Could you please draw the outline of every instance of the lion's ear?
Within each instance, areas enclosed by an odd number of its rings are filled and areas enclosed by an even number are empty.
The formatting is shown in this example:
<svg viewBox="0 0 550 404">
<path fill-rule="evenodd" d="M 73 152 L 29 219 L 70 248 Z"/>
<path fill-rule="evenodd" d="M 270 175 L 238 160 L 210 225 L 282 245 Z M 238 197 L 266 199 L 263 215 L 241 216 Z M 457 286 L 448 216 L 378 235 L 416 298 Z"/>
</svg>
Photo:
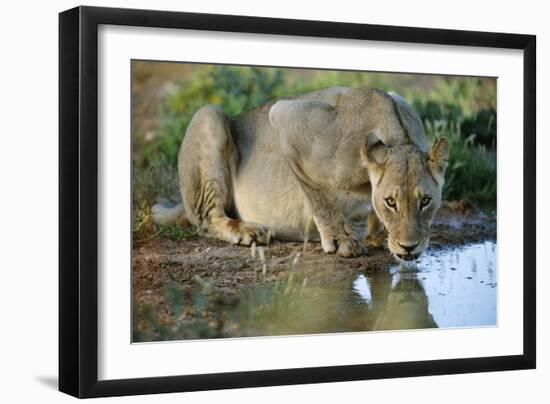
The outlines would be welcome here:
<svg viewBox="0 0 550 404">
<path fill-rule="evenodd" d="M 369 132 L 367 136 L 363 147 L 361 153 L 364 163 L 369 164 L 384 165 L 386 161 L 387 157 L 388 148 L 380 139 L 374 132 Z"/>
<path fill-rule="evenodd" d="M 428 160 L 429 167 L 432 173 L 438 182 L 442 183 L 444 178 L 445 173 L 448 163 L 450 149 L 449 140 L 445 137 L 440 137 L 435 143 L 432 147 L 429 153 Z"/>
</svg>

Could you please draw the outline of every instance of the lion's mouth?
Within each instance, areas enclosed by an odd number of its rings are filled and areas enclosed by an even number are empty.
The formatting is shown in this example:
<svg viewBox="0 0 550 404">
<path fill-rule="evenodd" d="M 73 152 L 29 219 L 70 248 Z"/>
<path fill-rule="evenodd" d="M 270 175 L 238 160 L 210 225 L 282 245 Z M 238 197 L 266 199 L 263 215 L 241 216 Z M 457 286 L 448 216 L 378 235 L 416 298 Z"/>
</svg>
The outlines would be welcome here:
<svg viewBox="0 0 550 404">
<path fill-rule="evenodd" d="M 412 261 L 418 259 L 418 257 L 421 255 L 418 253 L 416 254 L 396 254 L 398 258 L 407 261 Z"/>
</svg>

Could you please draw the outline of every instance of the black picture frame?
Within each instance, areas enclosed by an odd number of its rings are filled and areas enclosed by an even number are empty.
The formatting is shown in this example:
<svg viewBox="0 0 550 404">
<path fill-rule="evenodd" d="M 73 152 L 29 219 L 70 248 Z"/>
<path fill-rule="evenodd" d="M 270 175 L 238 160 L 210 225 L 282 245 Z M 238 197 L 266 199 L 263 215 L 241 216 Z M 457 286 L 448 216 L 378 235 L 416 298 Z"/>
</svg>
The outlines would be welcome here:
<svg viewBox="0 0 550 404">
<path fill-rule="evenodd" d="M 536 36 L 528 35 L 403 27 L 316 21 L 143 10 L 87 7 L 77 7 L 59 14 L 59 243 L 59 390 L 80 398 L 281 385 L 480 372 L 535 368 L 536 364 L 536 168 L 535 154 L 536 139 Z M 518 49 L 523 51 L 524 68 L 523 111 L 524 124 L 523 209 L 524 228 L 523 241 L 523 354 L 507 356 L 289 369 L 98 381 L 98 110 L 98 28 L 100 24 L 300 36 L 447 45 Z"/>
</svg>

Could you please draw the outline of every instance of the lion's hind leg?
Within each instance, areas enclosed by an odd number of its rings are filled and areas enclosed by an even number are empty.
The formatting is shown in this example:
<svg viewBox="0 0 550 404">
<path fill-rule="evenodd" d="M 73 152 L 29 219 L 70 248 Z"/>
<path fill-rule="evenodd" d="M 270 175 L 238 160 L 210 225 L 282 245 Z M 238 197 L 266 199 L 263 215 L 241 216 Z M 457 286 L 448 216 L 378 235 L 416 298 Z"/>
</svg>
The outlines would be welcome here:
<svg viewBox="0 0 550 404">
<path fill-rule="evenodd" d="M 210 237 L 226 241 L 234 244 L 249 245 L 255 242 L 259 244 L 265 244 L 269 241 L 267 228 L 259 224 L 243 221 L 234 217 L 230 217 L 228 213 L 234 211 L 234 204 L 232 180 L 237 168 L 237 152 L 230 130 L 229 120 L 220 108 L 208 105 L 199 110 L 192 119 L 181 147 L 178 158 L 180 186 L 184 207 L 189 221 L 198 228 L 200 232 Z"/>
<path fill-rule="evenodd" d="M 233 244 L 244 245 L 251 245 L 253 242 L 257 244 L 268 244 L 270 236 L 269 232 L 266 227 L 255 223 L 234 219 L 225 216 L 223 217 L 213 217 L 208 231 L 207 235 L 223 240 L 227 241 Z"/>
</svg>

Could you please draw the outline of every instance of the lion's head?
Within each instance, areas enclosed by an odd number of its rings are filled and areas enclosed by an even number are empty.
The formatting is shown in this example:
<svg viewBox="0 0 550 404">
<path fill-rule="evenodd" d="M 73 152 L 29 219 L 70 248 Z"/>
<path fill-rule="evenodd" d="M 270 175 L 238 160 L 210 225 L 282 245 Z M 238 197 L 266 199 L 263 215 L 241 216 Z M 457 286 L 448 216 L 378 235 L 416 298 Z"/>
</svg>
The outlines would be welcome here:
<svg viewBox="0 0 550 404">
<path fill-rule="evenodd" d="M 422 151 L 414 145 L 406 144 L 391 147 L 384 145 L 380 139 L 373 133 L 369 133 L 362 155 L 364 163 L 368 170 L 372 188 L 372 204 L 377 215 L 386 228 L 388 235 L 387 241 L 389 250 L 400 259 L 409 261 L 417 258 L 423 250 L 427 248 L 429 241 L 429 232 L 432 220 L 441 203 L 441 196 L 449 153 L 449 141 L 445 138 L 440 138 L 427 153 Z"/>
</svg>

